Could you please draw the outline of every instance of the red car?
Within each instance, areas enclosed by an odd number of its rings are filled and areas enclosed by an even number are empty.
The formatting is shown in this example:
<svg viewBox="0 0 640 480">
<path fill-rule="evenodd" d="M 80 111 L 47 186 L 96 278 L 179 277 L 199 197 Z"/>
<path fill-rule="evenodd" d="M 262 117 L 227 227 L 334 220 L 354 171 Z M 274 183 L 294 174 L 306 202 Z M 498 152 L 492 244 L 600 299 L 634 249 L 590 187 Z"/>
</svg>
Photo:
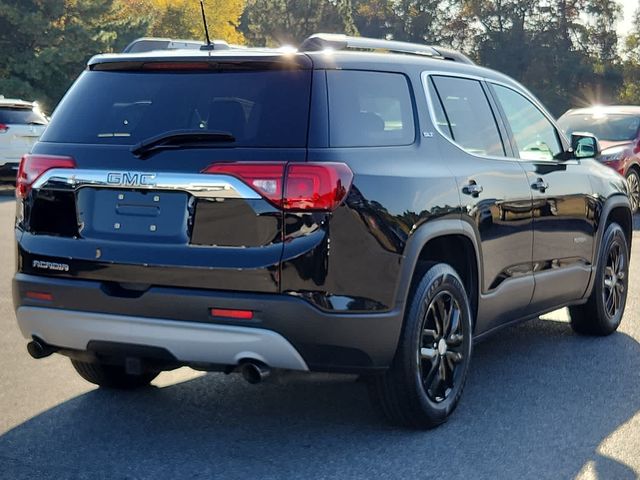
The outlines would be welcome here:
<svg viewBox="0 0 640 480">
<path fill-rule="evenodd" d="M 598 106 L 594 107 L 568 110 L 557 122 L 569 137 L 574 132 L 589 132 L 595 135 L 599 140 L 602 151 L 599 160 L 604 164 L 616 170 L 627 179 L 632 209 L 635 213 L 640 205 L 640 106 Z"/>
</svg>

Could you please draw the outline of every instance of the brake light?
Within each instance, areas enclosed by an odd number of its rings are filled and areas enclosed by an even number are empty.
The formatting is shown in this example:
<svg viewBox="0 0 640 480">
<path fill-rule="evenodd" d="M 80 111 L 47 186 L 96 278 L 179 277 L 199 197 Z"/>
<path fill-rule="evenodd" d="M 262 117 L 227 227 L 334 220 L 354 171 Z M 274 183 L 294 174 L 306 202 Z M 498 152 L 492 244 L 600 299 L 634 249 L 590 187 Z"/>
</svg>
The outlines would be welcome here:
<svg viewBox="0 0 640 480">
<path fill-rule="evenodd" d="M 206 168 L 202 173 L 216 173 L 233 175 L 242 180 L 278 207 L 288 211 L 331 211 L 336 209 L 346 197 L 353 179 L 353 173 L 346 164 L 329 162 L 323 163 L 290 163 L 238 162 L 213 164 Z"/>
<path fill-rule="evenodd" d="M 56 168 L 75 168 L 76 164 L 74 158 L 63 156 L 28 154 L 22 157 L 19 167 L 16 186 L 16 196 L 20 198 L 25 198 L 28 194 L 32 186 L 37 179 L 48 170 Z"/>
<path fill-rule="evenodd" d="M 5 133 L 9 130 L 9 126 L 5 124 L 0 123 L 0 133 Z"/>
<path fill-rule="evenodd" d="M 142 69 L 145 70 L 173 71 L 196 70 L 210 70 L 212 64 L 205 62 L 149 62 L 143 64 Z"/>
</svg>

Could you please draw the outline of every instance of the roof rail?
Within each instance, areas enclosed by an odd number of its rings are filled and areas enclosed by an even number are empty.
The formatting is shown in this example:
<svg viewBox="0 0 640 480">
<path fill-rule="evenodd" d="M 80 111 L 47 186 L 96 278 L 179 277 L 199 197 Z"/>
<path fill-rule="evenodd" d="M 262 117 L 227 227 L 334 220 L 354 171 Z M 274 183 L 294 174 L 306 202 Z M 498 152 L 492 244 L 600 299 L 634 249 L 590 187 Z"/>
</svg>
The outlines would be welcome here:
<svg viewBox="0 0 640 480">
<path fill-rule="evenodd" d="M 207 46 L 202 41 L 192 40 L 175 40 L 167 38 L 142 37 L 133 41 L 124 49 L 122 53 L 135 53 L 148 52 L 158 50 L 173 50 L 184 49 L 197 50 Z M 225 41 L 219 40 L 212 40 L 213 50 L 227 50 L 231 48 Z"/>
<path fill-rule="evenodd" d="M 447 48 L 436 46 L 431 46 L 413 43 L 361 37 L 354 37 L 341 34 L 336 34 L 318 33 L 307 38 L 300 46 L 299 51 L 305 52 L 319 51 L 327 49 L 340 50 L 350 49 L 363 50 L 384 50 L 395 53 L 400 53 L 425 56 L 440 59 L 454 61 L 469 64 L 475 64 L 468 57 L 458 51 Z"/>
</svg>

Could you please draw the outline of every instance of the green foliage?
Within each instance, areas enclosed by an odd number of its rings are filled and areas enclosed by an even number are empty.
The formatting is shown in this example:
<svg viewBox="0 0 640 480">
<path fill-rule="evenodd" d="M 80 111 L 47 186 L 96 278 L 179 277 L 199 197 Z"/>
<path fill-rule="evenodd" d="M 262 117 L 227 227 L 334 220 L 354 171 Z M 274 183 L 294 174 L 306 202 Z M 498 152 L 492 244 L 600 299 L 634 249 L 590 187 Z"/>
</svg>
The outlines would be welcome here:
<svg viewBox="0 0 640 480">
<path fill-rule="evenodd" d="M 137 21 L 122 21 L 111 17 L 113 0 L 0 0 L 0 57 L 0 92 L 8 97 L 20 97 L 30 100 L 37 99 L 49 110 L 55 105 L 75 78 L 83 69 L 89 57 L 96 53 L 118 49 L 144 31 L 145 26 Z"/>
<path fill-rule="evenodd" d="M 324 32 L 357 34 L 351 15 L 352 9 L 350 0 L 316 1 L 318 0 L 248 0 L 241 21 L 240 29 L 250 45 L 261 46 L 278 46 L 283 44 L 296 45 L 313 33 Z"/>
<path fill-rule="evenodd" d="M 616 32 L 616 23 L 621 15 L 619 3 L 612 0 L 248 0 L 205 0 L 212 37 L 258 46 L 295 45 L 314 32 L 335 32 L 448 46 L 462 50 L 482 65 L 504 72 L 525 84 L 558 116 L 569 107 L 598 102 L 640 103 L 640 9 L 635 13 L 633 29 L 622 43 Z M 194 38 L 203 38 L 198 0 L 0 0 L 0 94 L 42 100 L 47 108 L 52 108 L 92 55 L 99 52 L 118 51 L 132 39 L 145 35 Z"/>
</svg>

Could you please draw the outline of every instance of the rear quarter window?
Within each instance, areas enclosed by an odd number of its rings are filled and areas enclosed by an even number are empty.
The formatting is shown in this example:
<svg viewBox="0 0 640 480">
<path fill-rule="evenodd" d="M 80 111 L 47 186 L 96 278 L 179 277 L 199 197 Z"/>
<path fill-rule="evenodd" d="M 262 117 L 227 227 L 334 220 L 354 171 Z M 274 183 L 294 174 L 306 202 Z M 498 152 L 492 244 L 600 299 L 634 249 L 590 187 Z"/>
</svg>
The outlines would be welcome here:
<svg viewBox="0 0 640 480">
<path fill-rule="evenodd" d="M 415 138 L 415 128 L 413 106 L 408 80 L 404 75 L 396 73 L 357 71 L 327 71 L 329 105 L 330 147 L 341 147 L 397 146 L 413 144 Z"/>
</svg>

